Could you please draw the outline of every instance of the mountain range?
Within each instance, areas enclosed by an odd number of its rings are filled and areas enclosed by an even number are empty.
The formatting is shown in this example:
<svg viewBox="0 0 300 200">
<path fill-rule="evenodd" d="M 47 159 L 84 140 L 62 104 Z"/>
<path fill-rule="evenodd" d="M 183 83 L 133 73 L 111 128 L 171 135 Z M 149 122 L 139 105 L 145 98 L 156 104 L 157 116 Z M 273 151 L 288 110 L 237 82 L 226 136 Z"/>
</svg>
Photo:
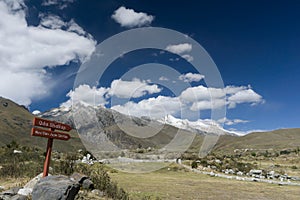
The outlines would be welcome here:
<svg viewBox="0 0 300 200">
<path fill-rule="evenodd" d="M 284 129 L 267 132 L 262 132 L 250 133 L 244 136 L 238 136 L 234 133 L 226 130 L 216 124 L 206 123 L 202 121 L 191 122 L 187 120 L 177 119 L 170 115 L 160 120 L 153 120 L 146 117 L 139 118 L 122 114 L 116 111 L 99 106 L 97 107 L 79 105 L 76 110 L 76 104 L 72 110 L 64 108 L 56 108 L 46 112 L 39 114 L 39 117 L 50 119 L 69 124 L 75 129 L 70 132 L 72 137 L 68 142 L 55 140 L 54 145 L 54 149 L 61 151 L 73 151 L 87 147 L 87 150 L 106 150 L 113 151 L 123 149 L 150 148 L 172 148 L 178 144 L 180 150 L 182 144 L 198 144 L 203 140 L 206 135 L 221 135 L 215 147 L 216 150 L 229 151 L 246 148 L 261 149 L 280 149 L 300 147 L 300 128 Z M 17 104 L 10 100 L 0 97 L 0 146 L 6 145 L 13 140 L 23 145 L 35 146 L 41 148 L 45 148 L 47 140 L 44 138 L 30 136 L 30 132 L 32 125 L 32 121 L 35 116 L 28 111 L 25 107 Z M 179 135 L 183 137 L 176 137 Z"/>
</svg>

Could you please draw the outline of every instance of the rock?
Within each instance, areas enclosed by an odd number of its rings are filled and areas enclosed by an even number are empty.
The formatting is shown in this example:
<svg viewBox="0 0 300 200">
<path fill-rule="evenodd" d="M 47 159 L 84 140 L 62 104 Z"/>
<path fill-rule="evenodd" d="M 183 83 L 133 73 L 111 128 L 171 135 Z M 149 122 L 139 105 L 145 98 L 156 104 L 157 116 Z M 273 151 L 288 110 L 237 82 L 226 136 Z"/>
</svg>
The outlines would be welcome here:
<svg viewBox="0 0 300 200">
<path fill-rule="evenodd" d="M 15 150 L 12 152 L 15 154 L 21 154 L 22 152 L 23 151 Z"/>
<path fill-rule="evenodd" d="M 223 163 L 222 162 L 221 160 L 217 159 L 215 159 L 215 162 L 219 164 Z"/>
<path fill-rule="evenodd" d="M 242 176 L 243 174 L 243 172 L 239 171 L 237 173 L 238 176 Z"/>
<path fill-rule="evenodd" d="M 258 175 L 262 175 L 262 170 L 255 170 L 253 169 L 249 171 L 249 175 L 251 176 L 255 175 L 253 176 Z"/>
<path fill-rule="evenodd" d="M 27 196 L 31 195 L 33 189 L 31 188 L 23 188 L 19 190 L 17 194 L 20 195 Z"/>
<path fill-rule="evenodd" d="M 13 196 L 10 200 L 27 200 L 27 196 L 16 194 L 18 195 Z"/>
<path fill-rule="evenodd" d="M 42 178 L 43 174 L 44 173 L 41 173 L 35 177 L 28 182 L 23 188 L 18 191 L 18 194 L 21 195 L 27 196 L 32 194 L 33 189 L 37 182 Z M 50 173 L 49 175 L 51 176 Z"/>
<path fill-rule="evenodd" d="M 98 195 L 96 196 L 103 197 L 104 196 L 104 192 L 103 192 L 98 189 L 95 189 L 91 191 L 92 193 Z"/>
<path fill-rule="evenodd" d="M 34 187 L 33 189 L 32 196 L 32 200 L 70 200 L 74 199 L 80 188 L 80 185 L 75 181 L 65 176 L 49 176 L 47 177 L 41 178 Z"/>
<path fill-rule="evenodd" d="M 3 195 L 9 196 L 13 196 L 16 195 L 21 188 L 22 187 L 14 187 L 1 193 Z"/>
<path fill-rule="evenodd" d="M 82 184 L 82 188 L 85 189 L 91 190 L 94 189 L 94 185 L 92 181 L 89 179 L 85 179 Z"/>
<path fill-rule="evenodd" d="M 300 178 L 298 177 L 291 177 L 291 180 L 296 181 L 300 181 Z"/>
<path fill-rule="evenodd" d="M 75 172 L 75 173 L 72 174 L 70 178 L 76 182 L 80 184 L 82 184 L 84 180 L 88 179 L 88 175 L 87 177 L 86 175 Z"/>
</svg>

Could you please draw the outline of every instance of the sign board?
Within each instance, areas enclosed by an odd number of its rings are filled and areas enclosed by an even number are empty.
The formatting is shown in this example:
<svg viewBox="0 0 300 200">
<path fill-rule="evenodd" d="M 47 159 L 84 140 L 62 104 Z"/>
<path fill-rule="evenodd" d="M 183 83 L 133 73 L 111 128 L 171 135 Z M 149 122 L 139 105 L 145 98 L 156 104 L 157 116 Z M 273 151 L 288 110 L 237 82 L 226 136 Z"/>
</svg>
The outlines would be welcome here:
<svg viewBox="0 0 300 200">
<path fill-rule="evenodd" d="M 42 127 L 55 129 L 64 131 L 68 131 L 72 130 L 71 126 L 69 126 L 69 125 L 57 122 L 44 119 L 38 118 L 34 118 L 33 122 L 33 126 L 38 126 Z"/>
<path fill-rule="evenodd" d="M 68 132 L 68 131 L 72 130 L 71 126 L 61 123 L 44 119 L 38 118 L 34 118 L 33 121 L 33 126 L 35 126 L 44 127 L 42 128 L 38 128 L 34 127 L 32 128 L 31 133 L 32 136 L 36 136 L 48 138 L 47 148 L 46 152 L 46 156 L 45 160 L 44 165 L 43 177 L 48 176 L 49 167 L 51 158 L 51 154 L 53 142 L 53 139 L 65 140 L 69 140 L 70 139 L 70 135 L 66 133 L 58 132 L 54 130 L 59 130 Z M 50 130 L 44 129 L 43 129 L 43 128 L 47 128 Z"/>
<path fill-rule="evenodd" d="M 43 137 L 56 139 L 63 140 L 68 140 L 70 139 L 70 135 L 65 133 L 57 132 L 49 130 L 47 130 L 36 128 L 32 128 L 31 135 L 34 136 L 38 136 Z"/>
</svg>

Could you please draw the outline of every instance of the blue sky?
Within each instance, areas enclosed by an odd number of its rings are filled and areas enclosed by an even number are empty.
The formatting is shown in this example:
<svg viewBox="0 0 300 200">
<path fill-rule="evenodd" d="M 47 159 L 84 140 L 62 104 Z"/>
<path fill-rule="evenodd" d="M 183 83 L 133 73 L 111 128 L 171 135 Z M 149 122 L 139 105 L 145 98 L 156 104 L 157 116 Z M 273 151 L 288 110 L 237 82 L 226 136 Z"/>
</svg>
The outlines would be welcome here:
<svg viewBox="0 0 300 200">
<path fill-rule="evenodd" d="M 217 66 L 225 86 L 231 86 L 237 91 L 233 94 L 226 93 L 228 100 L 225 128 L 244 131 L 253 130 L 268 130 L 282 128 L 299 127 L 300 99 L 299 91 L 300 81 L 298 77 L 300 73 L 300 23 L 300 1 L 192 1 L 166 0 L 162 1 L 130 0 L 126 1 L 98 0 L 38 0 L 26 1 L 18 0 L 13 3 L 9 1 L 0 1 L 1 24 L 0 37 L 1 42 L 0 57 L 2 64 L 0 95 L 30 107 L 31 111 L 36 110 L 45 111 L 61 105 L 69 99 L 67 95 L 73 86 L 80 65 L 91 55 L 97 44 L 116 34 L 138 27 L 160 27 L 178 31 L 187 35 L 204 47 Z M 136 110 L 131 112 L 143 112 L 143 106 L 150 105 L 149 98 L 153 98 L 161 106 L 175 116 L 180 117 L 171 105 L 175 98 L 162 99 L 162 97 L 176 96 L 168 87 L 164 87 L 157 82 L 159 78 L 167 78 L 166 82 L 179 88 L 188 82 L 189 86 L 185 89 L 197 87 L 197 92 L 204 90 L 200 86 L 206 87 L 205 81 L 186 59 L 172 53 L 179 49 L 188 52 L 189 46 L 177 46 L 170 44 L 171 52 L 151 49 L 138 50 L 124 55 L 114 61 L 99 81 L 98 89 L 89 90 L 98 95 L 107 95 L 99 98 L 99 103 L 108 107 L 112 105 L 110 97 L 114 97 L 114 105 L 124 105 L 130 101 Z M 151 70 L 151 66 L 128 76 L 126 81 L 122 76 L 136 66 L 147 63 L 159 63 L 177 70 L 179 74 L 175 74 L 170 77 L 161 74 L 159 65 Z M 136 93 L 135 97 L 129 99 L 122 91 L 112 90 L 114 80 L 128 89 L 134 84 L 144 89 Z M 210 111 L 200 106 L 203 102 L 190 102 L 186 112 L 193 113 L 191 104 L 197 105 L 202 119 L 209 118 Z M 255 94 L 243 97 L 243 101 L 234 96 L 230 102 L 229 97 L 241 92 L 249 94 L 250 89 Z M 197 120 L 196 115 L 190 113 L 189 120 Z M 235 102 L 234 108 L 230 108 L 230 103 Z M 150 81 L 145 78 L 152 73 Z M 83 97 L 87 91 L 82 88 Z M 197 81 L 190 82 L 192 76 Z M 180 81 L 180 74 L 184 76 Z M 189 72 L 193 75 L 186 76 Z"/>
</svg>

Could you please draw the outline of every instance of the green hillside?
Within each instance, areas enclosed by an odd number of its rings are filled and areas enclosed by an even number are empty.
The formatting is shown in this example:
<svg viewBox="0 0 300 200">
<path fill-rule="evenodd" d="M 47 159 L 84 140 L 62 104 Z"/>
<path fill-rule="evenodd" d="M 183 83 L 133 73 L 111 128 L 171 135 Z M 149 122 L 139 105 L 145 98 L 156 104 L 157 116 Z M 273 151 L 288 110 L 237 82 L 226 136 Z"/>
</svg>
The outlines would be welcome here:
<svg viewBox="0 0 300 200">
<path fill-rule="evenodd" d="M 15 103 L 7 99 L 0 97 L 0 146 L 6 145 L 14 141 L 22 145 L 29 146 L 35 146 L 43 149 L 46 148 L 47 140 L 46 138 L 34 137 L 31 136 L 30 133 L 32 125 L 32 121 L 34 117 L 26 108 Z M 53 149 L 64 152 L 69 151 L 74 151 L 78 149 L 84 149 L 84 148 L 77 133 L 73 129 L 70 134 L 72 138 L 67 141 L 63 141 L 55 140 L 54 143 Z"/>
</svg>

